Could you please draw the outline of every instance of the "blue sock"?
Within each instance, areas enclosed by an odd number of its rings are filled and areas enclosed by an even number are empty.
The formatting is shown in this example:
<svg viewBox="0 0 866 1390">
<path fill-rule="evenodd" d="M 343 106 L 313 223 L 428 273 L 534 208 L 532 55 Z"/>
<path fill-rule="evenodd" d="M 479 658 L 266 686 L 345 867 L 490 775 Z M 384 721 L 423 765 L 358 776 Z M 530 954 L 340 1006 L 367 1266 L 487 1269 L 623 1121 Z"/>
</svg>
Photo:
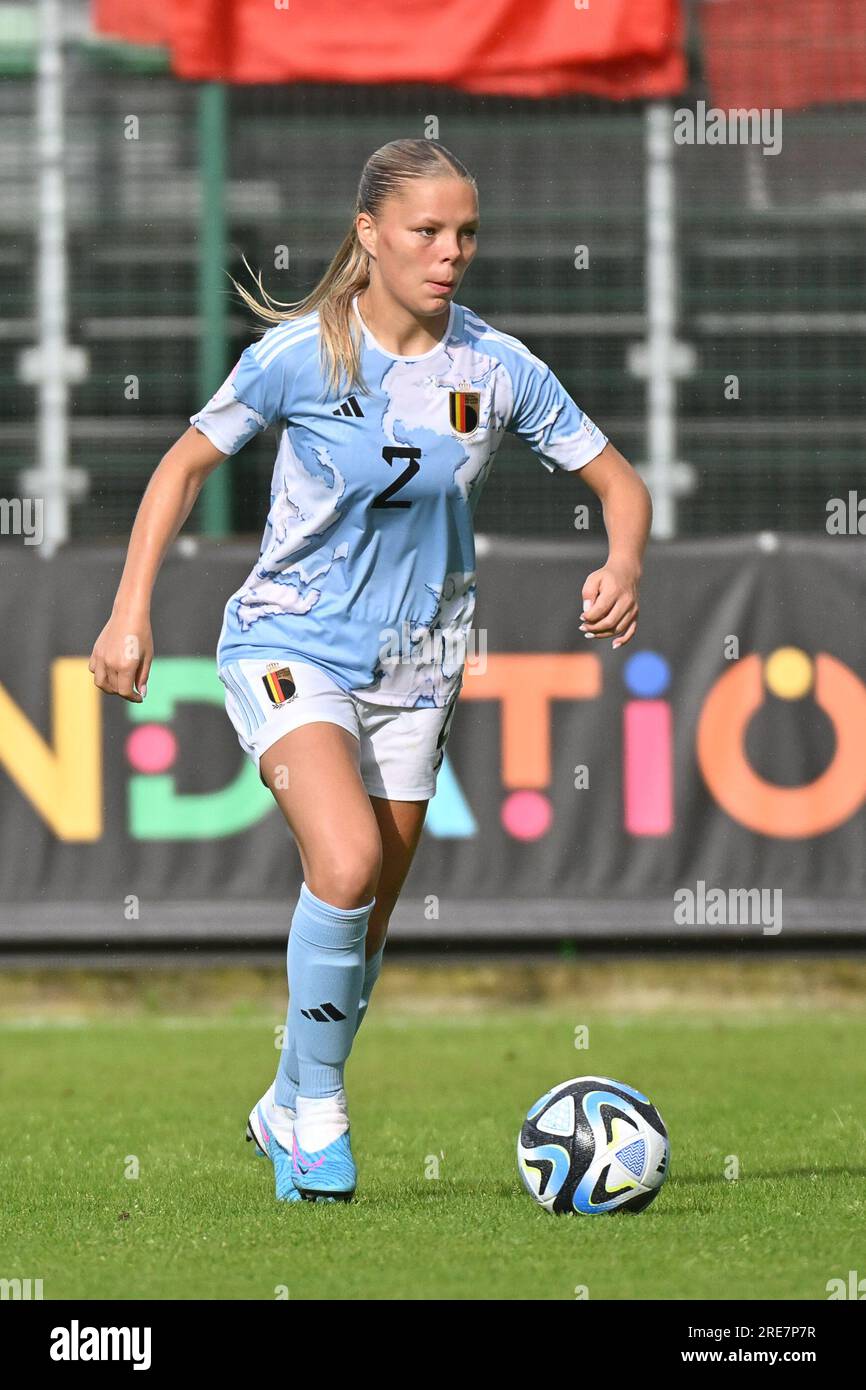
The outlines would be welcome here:
<svg viewBox="0 0 866 1390">
<path fill-rule="evenodd" d="M 275 1088 L 275 1100 L 278 1105 L 286 1106 L 295 1111 L 299 1086 L 297 1053 L 289 1009 L 286 1022 L 285 1040 L 281 1053 Z M 385 942 L 366 962 L 355 1032 L 359 1028 L 366 1014 L 371 993 L 381 971 Z"/>
<path fill-rule="evenodd" d="M 384 948 L 384 942 L 378 951 L 366 961 L 364 977 L 356 1027 L 356 1033 L 366 1014 L 371 993 L 381 971 Z"/>
<path fill-rule="evenodd" d="M 320 900 L 302 883 L 289 937 L 287 956 L 289 995 L 288 1023 L 296 1048 L 298 1089 L 303 1096 L 322 1098 L 337 1094 L 343 1088 L 343 1072 L 354 1038 L 365 970 L 365 943 L 368 921 L 376 899 L 360 907 L 345 910 Z M 286 1103 L 277 1096 L 277 1103 Z"/>
</svg>

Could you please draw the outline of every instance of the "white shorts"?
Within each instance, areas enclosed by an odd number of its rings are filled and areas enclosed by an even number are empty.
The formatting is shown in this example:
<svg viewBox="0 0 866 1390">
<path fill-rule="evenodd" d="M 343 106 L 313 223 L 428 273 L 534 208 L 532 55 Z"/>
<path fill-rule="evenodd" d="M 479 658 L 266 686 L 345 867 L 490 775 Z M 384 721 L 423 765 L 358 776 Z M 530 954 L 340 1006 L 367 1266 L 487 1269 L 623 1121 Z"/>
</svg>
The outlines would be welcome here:
<svg viewBox="0 0 866 1390">
<path fill-rule="evenodd" d="M 287 733 L 304 724 L 321 721 L 339 724 L 358 739 L 358 767 L 365 788 L 370 795 L 395 800 L 428 800 L 435 794 L 437 775 L 443 761 L 460 687 L 445 708 L 418 707 L 408 708 L 372 703 L 342 689 L 318 666 L 290 657 L 234 660 L 221 666 L 217 672 L 226 690 L 226 709 L 242 747 L 259 770 L 262 754 Z"/>
</svg>

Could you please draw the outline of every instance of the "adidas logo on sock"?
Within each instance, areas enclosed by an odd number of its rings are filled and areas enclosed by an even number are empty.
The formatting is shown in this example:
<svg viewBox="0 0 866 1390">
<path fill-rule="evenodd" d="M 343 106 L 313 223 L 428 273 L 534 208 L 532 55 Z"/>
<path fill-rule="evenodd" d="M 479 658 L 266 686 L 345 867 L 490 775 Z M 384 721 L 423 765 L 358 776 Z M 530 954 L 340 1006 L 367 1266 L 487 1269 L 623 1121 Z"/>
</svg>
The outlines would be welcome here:
<svg viewBox="0 0 866 1390">
<path fill-rule="evenodd" d="M 332 1002 L 323 1003 L 317 1008 L 301 1009 L 301 1013 L 305 1018 L 321 1022 L 343 1021 L 347 1017 Z"/>
<path fill-rule="evenodd" d="M 362 409 L 354 395 L 351 395 L 346 402 L 332 412 L 335 415 L 352 416 L 364 418 Z"/>
</svg>

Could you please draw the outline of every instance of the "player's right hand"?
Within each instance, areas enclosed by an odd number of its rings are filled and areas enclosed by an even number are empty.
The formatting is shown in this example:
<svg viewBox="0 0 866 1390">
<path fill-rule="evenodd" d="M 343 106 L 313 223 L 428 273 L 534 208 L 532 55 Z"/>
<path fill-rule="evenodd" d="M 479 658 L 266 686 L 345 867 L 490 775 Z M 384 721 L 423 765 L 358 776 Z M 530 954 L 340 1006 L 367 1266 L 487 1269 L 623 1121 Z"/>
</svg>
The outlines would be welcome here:
<svg viewBox="0 0 866 1390">
<path fill-rule="evenodd" d="M 93 673 L 96 686 L 107 693 L 116 694 L 134 703 L 141 703 L 146 693 L 146 685 L 153 657 L 153 640 L 149 618 L 138 615 L 128 617 L 114 612 L 94 644 L 88 668 Z"/>
</svg>

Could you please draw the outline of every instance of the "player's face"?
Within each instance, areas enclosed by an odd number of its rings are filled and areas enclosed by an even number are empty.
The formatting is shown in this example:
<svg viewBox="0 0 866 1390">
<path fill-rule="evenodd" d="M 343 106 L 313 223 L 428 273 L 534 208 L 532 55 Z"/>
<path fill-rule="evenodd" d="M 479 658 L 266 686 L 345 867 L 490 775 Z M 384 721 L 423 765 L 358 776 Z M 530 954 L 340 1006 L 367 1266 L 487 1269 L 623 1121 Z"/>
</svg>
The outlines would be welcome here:
<svg viewBox="0 0 866 1390">
<path fill-rule="evenodd" d="M 378 221 L 371 225 L 371 247 L 384 288 L 410 312 L 420 315 L 435 315 L 447 308 L 476 252 L 479 221 L 477 198 L 474 189 L 458 178 L 445 177 L 408 181 L 400 195 L 388 198 Z"/>
</svg>

